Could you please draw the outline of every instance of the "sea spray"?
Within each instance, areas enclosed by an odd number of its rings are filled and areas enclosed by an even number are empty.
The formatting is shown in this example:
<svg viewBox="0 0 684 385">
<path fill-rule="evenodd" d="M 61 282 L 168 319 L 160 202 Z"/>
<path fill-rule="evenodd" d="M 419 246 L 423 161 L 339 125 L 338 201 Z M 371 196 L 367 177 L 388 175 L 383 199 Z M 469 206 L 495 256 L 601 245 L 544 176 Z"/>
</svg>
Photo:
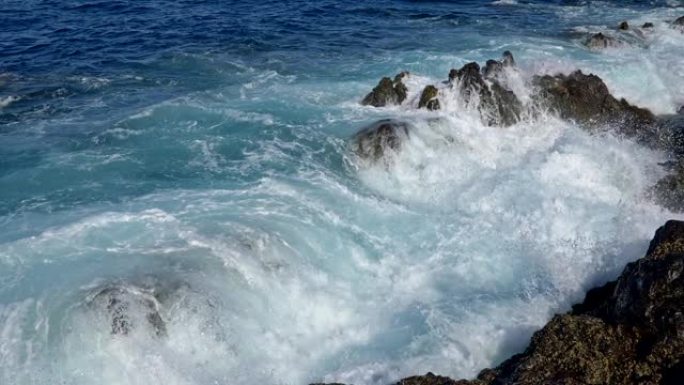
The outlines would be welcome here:
<svg viewBox="0 0 684 385">
<path fill-rule="evenodd" d="M 646 193 L 661 174 L 664 156 L 610 133 L 591 134 L 546 112 L 507 128 L 485 127 L 476 109 L 468 108 L 444 86 L 449 70 L 513 50 L 519 67 L 507 83 L 525 103 L 529 100 L 528 80 L 533 74 L 582 69 L 602 76 L 613 93 L 660 113 L 673 113 L 682 104 L 680 62 L 683 35 L 665 28 L 680 8 L 605 2 L 567 6 L 544 2 L 450 6 L 444 3 L 341 4 L 324 1 L 293 8 L 290 3 L 186 4 L 89 6 L 55 9 L 30 3 L 10 3 L 12 31 L 0 31 L 7 46 L 0 71 L 14 74 L 0 87 L 0 98 L 21 97 L 0 110 L 0 384 L 249 384 L 342 381 L 359 385 L 390 383 L 404 376 L 432 371 L 465 378 L 524 348 L 534 330 L 582 296 L 586 289 L 616 276 L 625 263 L 642 255 L 655 228 L 672 215 L 653 203 Z M 357 159 L 349 144 L 354 133 L 368 123 L 387 117 L 409 122 L 413 129 L 401 147 L 376 164 Z M 633 26 L 643 19 L 657 24 L 646 45 L 607 52 L 588 52 L 574 28 L 598 33 L 627 18 Z M 358 105 L 379 77 L 409 70 L 407 103 L 378 110 Z M 441 111 L 415 110 L 421 90 L 429 83 L 439 87 L 445 98 Z M 148 317 L 155 312 L 166 328 L 161 334 Z M 47 45 L 24 36 L 29 24 Z M 129 332 L 113 332 L 112 324 L 125 319 Z M 31 18 L 47 19 L 60 18 L 53 28 Z M 123 294 L 93 298 L 115 287 Z"/>
</svg>

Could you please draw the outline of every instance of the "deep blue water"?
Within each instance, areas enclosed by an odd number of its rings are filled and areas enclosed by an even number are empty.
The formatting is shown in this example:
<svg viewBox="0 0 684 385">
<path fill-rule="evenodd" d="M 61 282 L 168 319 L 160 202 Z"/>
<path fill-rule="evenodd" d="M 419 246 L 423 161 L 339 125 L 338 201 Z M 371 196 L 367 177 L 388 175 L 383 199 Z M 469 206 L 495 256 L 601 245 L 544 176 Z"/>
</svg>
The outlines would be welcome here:
<svg viewBox="0 0 684 385">
<path fill-rule="evenodd" d="M 525 94 L 524 80 L 535 73 L 581 69 L 601 75 L 613 93 L 660 113 L 674 113 L 684 101 L 684 36 L 667 24 L 684 13 L 681 1 L 145 1 L 1 1 L 0 8 L 0 383 L 15 384 L 240 384 L 263 383 L 303 384 L 319 380 L 385 384 L 404 376 L 429 371 L 465 378 L 523 348 L 533 330 L 577 299 L 591 286 L 617 274 L 625 262 L 640 256 L 654 228 L 672 215 L 649 200 L 646 193 L 661 171 L 658 164 L 665 157 L 621 138 L 592 136 L 572 124 L 548 116 L 503 130 L 485 127 L 458 108 L 436 113 L 445 120 L 436 127 L 411 106 L 376 109 L 358 106 L 358 101 L 382 78 L 409 69 L 411 96 L 425 84 L 445 79 L 448 69 L 513 51 L 520 68 L 518 93 Z M 349 150 L 348 138 L 364 124 L 385 117 L 402 117 L 423 128 L 387 168 L 362 163 Z M 635 27 L 651 20 L 657 28 L 640 44 L 608 52 L 590 52 L 580 43 L 588 32 L 611 31 L 623 19 Z M 92 296 L 107 284 L 126 288 L 134 331 L 127 336 L 111 335 L 109 313 Z M 169 332 L 161 339 L 145 327 L 144 296 L 152 296 Z"/>
</svg>

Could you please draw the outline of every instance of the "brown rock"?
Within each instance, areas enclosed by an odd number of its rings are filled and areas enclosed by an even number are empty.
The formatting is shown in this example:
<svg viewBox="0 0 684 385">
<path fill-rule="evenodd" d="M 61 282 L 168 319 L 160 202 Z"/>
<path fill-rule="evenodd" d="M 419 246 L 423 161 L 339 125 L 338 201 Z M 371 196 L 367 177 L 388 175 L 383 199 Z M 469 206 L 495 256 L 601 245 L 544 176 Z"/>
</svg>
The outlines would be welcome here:
<svg viewBox="0 0 684 385">
<path fill-rule="evenodd" d="M 436 110 L 440 109 L 440 103 L 438 98 L 438 91 L 436 87 L 432 85 L 428 85 L 423 90 L 420 98 L 418 107 L 421 108 L 425 107 L 429 110 Z"/>
<path fill-rule="evenodd" d="M 360 157 L 373 160 L 378 160 L 386 153 L 387 149 L 395 151 L 399 150 L 403 139 L 407 138 L 409 134 L 409 127 L 407 123 L 389 119 L 384 119 L 371 124 L 360 130 L 353 138 L 354 150 Z"/>
<path fill-rule="evenodd" d="M 402 72 L 394 77 L 394 81 L 388 77 L 382 78 L 378 84 L 361 102 L 362 105 L 370 105 L 376 107 L 380 107 L 388 105 L 393 105 L 400 104 L 407 98 L 407 88 L 403 83 L 403 79 L 408 76 L 408 72 Z"/>
<path fill-rule="evenodd" d="M 466 104 L 472 104 L 475 100 L 479 101 L 477 107 L 484 123 L 491 126 L 509 126 L 519 121 L 522 109 L 522 104 L 513 92 L 505 88 L 496 78 L 501 72 L 504 67 L 514 65 L 513 56 L 508 51 L 504 53 L 502 61 L 489 60 L 486 64 L 484 71 L 480 71 L 480 66 L 474 62 L 468 63 L 458 70 L 451 69 L 449 76 L 452 87 L 456 88 Z"/>
<path fill-rule="evenodd" d="M 594 50 L 598 50 L 608 48 L 618 47 L 623 45 L 622 43 L 613 37 L 606 35 L 602 33 L 597 33 L 588 37 L 585 43 L 587 47 Z"/>
<path fill-rule="evenodd" d="M 673 385 L 682 383 L 684 372 L 684 222 L 669 221 L 657 231 L 645 257 L 627 266 L 617 281 L 610 282 L 602 287 L 590 291 L 582 304 L 576 305 L 570 313 L 556 316 L 543 328 L 534 334 L 529 347 L 522 353 L 514 356 L 494 369 L 483 370 L 475 381 L 456 381 L 429 373 L 424 376 L 412 377 L 398 383 L 402 385 L 472 385 L 627 384 Z"/>
<path fill-rule="evenodd" d="M 534 83 L 540 88 L 537 98 L 559 114 L 561 118 L 573 120 L 586 125 L 592 126 L 608 124 L 617 124 L 623 133 L 635 134 L 642 126 L 654 124 L 656 118 L 649 110 L 630 105 L 625 99 L 618 100 L 612 96 L 604 82 L 597 76 L 592 74 L 586 75 L 579 70 L 567 75 L 560 74 L 553 76 L 548 75 L 534 78 Z"/>
</svg>

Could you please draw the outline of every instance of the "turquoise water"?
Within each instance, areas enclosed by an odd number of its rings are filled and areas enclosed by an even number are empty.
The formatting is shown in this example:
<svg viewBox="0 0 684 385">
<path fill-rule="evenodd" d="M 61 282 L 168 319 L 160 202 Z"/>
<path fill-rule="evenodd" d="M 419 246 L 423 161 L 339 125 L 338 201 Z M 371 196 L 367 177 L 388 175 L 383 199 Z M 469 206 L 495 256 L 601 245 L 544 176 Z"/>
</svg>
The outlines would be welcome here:
<svg viewBox="0 0 684 385">
<path fill-rule="evenodd" d="M 674 215 L 650 201 L 647 191 L 664 172 L 659 165 L 666 156 L 612 135 L 594 135 L 545 113 L 509 128 L 484 127 L 475 115 L 447 98 L 441 112 L 418 111 L 410 106 L 424 85 L 444 80 L 450 68 L 513 51 L 520 69 L 510 81 L 521 98 L 530 93 L 524 82 L 533 74 L 579 69 L 600 74 L 614 94 L 661 114 L 674 113 L 684 102 L 684 36 L 666 23 L 684 13 L 681 2 L 500 1 L 436 2 L 389 1 L 360 4 L 325 2 L 161 2 L 5 1 L 0 18 L 0 384 L 305 384 L 312 381 L 341 381 L 357 384 L 387 384 L 404 376 L 432 371 L 456 377 L 469 377 L 525 347 L 533 331 L 581 297 L 588 288 L 617 275 L 625 263 L 642 255 L 655 228 Z M 386 117 L 406 119 L 418 128 L 399 152 L 373 165 L 356 158 L 348 146 L 350 136 L 367 123 Z M 608 31 L 624 19 L 637 26 L 651 20 L 657 26 L 640 44 L 600 53 L 587 51 L 580 42 L 586 32 Z M 381 77 L 410 70 L 408 105 L 376 109 L 357 104 Z M 112 303 L 97 294 L 115 286 L 130 331 L 112 333 Z M 164 320 L 163 334 L 147 318 L 151 307 Z"/>
</svg>

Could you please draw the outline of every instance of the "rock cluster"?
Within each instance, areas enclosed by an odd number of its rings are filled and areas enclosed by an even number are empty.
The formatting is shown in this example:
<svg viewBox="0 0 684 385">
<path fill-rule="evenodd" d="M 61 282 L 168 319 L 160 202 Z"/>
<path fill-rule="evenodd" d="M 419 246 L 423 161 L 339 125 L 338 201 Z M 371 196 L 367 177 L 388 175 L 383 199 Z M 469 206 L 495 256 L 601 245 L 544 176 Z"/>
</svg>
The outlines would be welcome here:
<svg viewBox="0 0 684 385">
<path fill-rule="evenodd" d="M 684 222 L 669 221 L 656 232 L 645 257 L 627 265 L 618 279 L 588 292 L 584 301 L 565 314 L 557 315 L 543 328 L 534 334 L 527 349 L 492 369 L 485 369 L 473 380 L 455 380 L 430 373 L 401 380 L 396 385 L 467 385 L 626 384 L 665 385 L 684 384 Z M 600 77 L 580 71 L 564 74 L 532 76 L 530 85 L 533 91 L 528 105 L 524 105 L 515 93 L 506 87 L 506 69 L 516 67 L 513 55 L 506 51 L 501 60 L 488 60 L 483 69 L 474 61 L 451 71 L 443 89 L 429 84 L 421 93 L 418 107 L 436 111 L 444 106 L 439 100 L 441 92 L 454 92 L 466 106 L 476 108 L 485 124 L 492 126 L 509 126 L 519 121 L 524 112 L 542 108 L 552 111 L 563 119 L 574 121 L 586 128 L 609 127 L 650 147 L 666 151 L 671 157 L 670 174 L 659 181 L 653 190 L 656 201 L 670 209 L 684 212 L 684 105 L 678 115 L 656 116 L 650 111 L 613 96 Z M 363 129 L 354 137 L 355 151 L 362 157 L 377 160 L 389 149 L 397 152 L 411 131 L 411 126 L 401 121 L 381 120 Z M 362 102 L 367 105 L 399 104 L 406 99 L 406 89 L 398 75 L 394 81 L 385 77 Z M 622 40 L 600 33 L 589 36 L 586 42 L 587 47 L 600 49 L 622 45 Z M 653 23 L 646 23 L 640 28 L 632 29 L 626 21 L 617 27 L 617 34 L 639 33 L 654 29 Z M 671 26 L 684 32 L 684 16 L 672 22 Z"/>
<path fill-rule="evenodd" d="M 651 22 L 645 22 L 639 27 L 633 27 L 627 21 L 623 21 L 613 30 L 608 30 L 596 33 L 588 34 L 583 41 L 584 45 L 591 50 L 596 51 L 612 48 L 616 48 L 628 46 L 645 47 L 649 46 L 649 41 L 646 36 L 655 30 L 655 25 Z M 681 26 L 676 21 L 672 23 L 672 27 L 677 29 Z M 681 28 L 684 28 L 684 21 L 682 21 Z"/>
<path fill-rule="evenodd" d="M 500 60 L 488 60 L 483 68 L 476 62 L 467 63 L 459 69 L 452 69 L 446 82 L 439 88 L 433 84 L 423 88 L 417 107 L 435 111 L 445 106 L 439 99 L 447 93 L 452 92 L 464 106 L 478 111 L 482 121 L 485 125 L 506 127 L 516 123 L 526 114 L 532 116 L 541 109 L 550 111 L 563 119 L 575 122 L 587 129 L 608 128 L 619 134 L 632 138 L 649 147 L 666 152 L 671 159 L 669 173 L 653 187 L 652 195 L 658 203 L 673 211 L 684 211 L 684 114 L 668 116 L 656 116 L 650 111 L 613 96 L 601 78 L 593 74 L 586 74 L 579 70 L 569 74 L 539 75 L 533 76 L 528 85 L 533 92 L 526 105 L 506 85 L 507 68 L 515 71 L 515 61 L 511 52 L 505 52 Z M 399 150 L 403 139 L 408 138 L 410 127 L 406 122 L 383 120 L 363 129 L 354 138 L 354 150 L 361 157 L 376 160 L 382 157 L 385 149 Z M 375 105 L 397 103 L 406 99 L 407 90 L 402 81 L 409 73 L 403 72 L 392 80 L 384 77 L 378 86 L 364 99 L 363 103 Z"/>
<path fill-rule="evenodd" d="M 430 373 L 401 380 L 396 385 L 478 385 L 619 384 L 670 385 L 681 384 L 684 379 L 684 222 L 669 221 L 655 233 L 645 257 L 627 265 L 618 279 L 588 292 L 583 303 L 574 306 L 569 313 L 557 315 L 543 328 L 533 335 L 530 345 L 523 353 L 513 356 L 494 369 L 485 369 L 473 380 L 455 380 Z"/>
<path fill-rule="evenodd" d="M 363 158 L 374 160 L 380 159 L 388 149 L 395 151 L 399 150 L 403 138 L 407 138 L 409 134 L 409 126 L 407 123 L 390 119 L 382 119 L 360 130 L 353 139 L 354 147 L 354 151 Z"/>
</svg>

